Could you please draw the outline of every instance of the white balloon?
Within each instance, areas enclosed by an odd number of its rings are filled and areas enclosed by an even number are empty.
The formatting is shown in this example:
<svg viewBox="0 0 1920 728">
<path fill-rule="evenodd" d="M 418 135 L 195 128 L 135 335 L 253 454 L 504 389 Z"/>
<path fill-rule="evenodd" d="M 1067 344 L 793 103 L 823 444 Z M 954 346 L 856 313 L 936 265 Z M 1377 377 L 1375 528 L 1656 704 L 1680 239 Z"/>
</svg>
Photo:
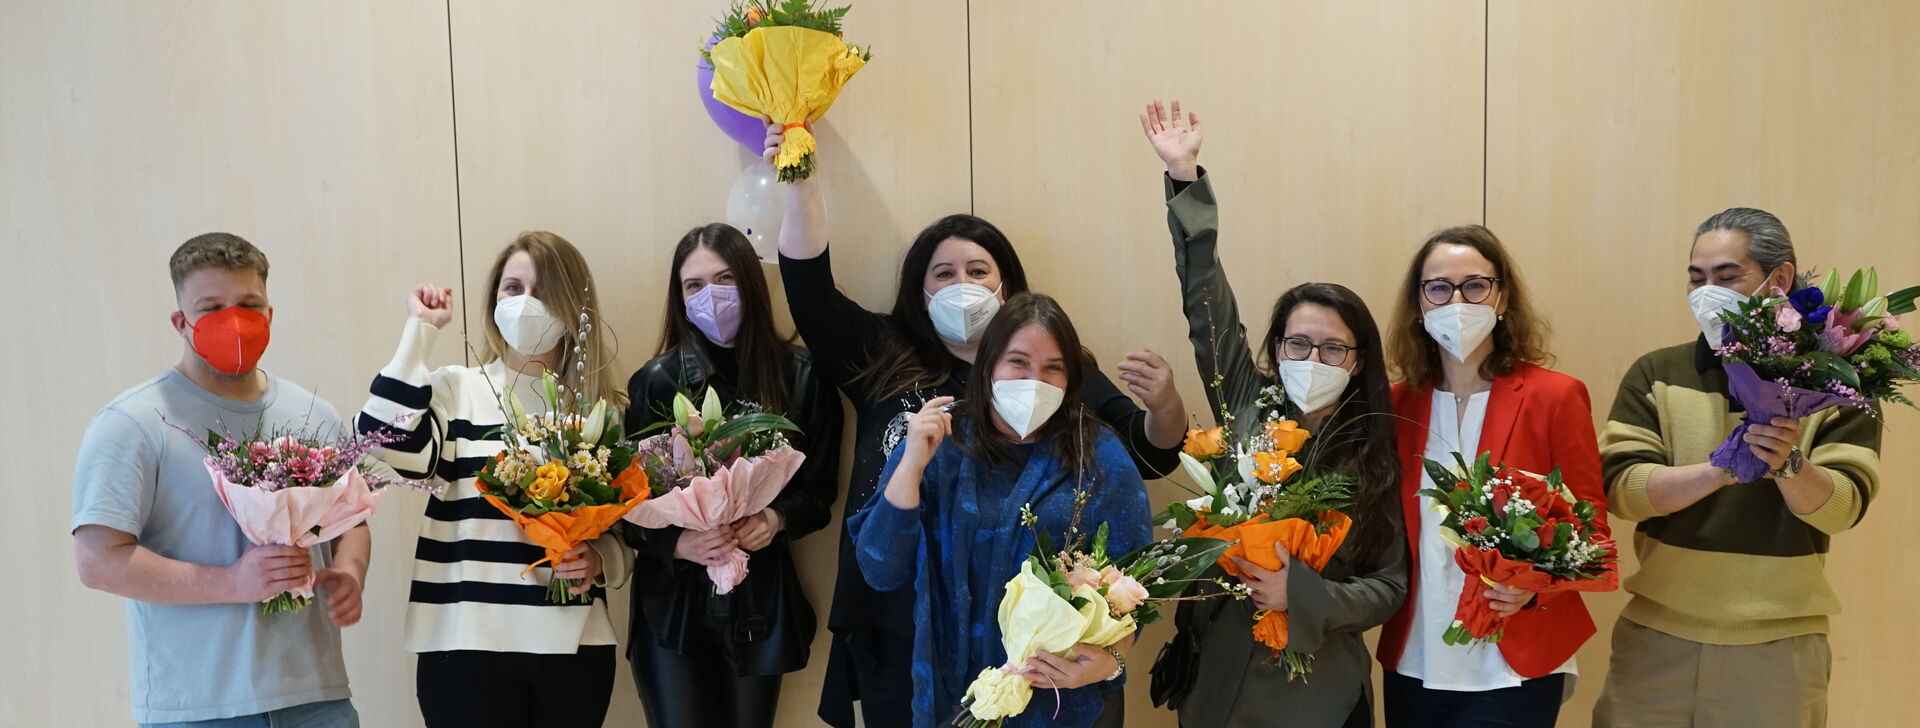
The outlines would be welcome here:
<svg viewBox="0 0 1920 728">
<path fill-rule="evenodd" d="M 727 223 L 738 229 L 747 237 L 761 260 L 769 264 L 777 262 L 778 239 L 786 208 L 786 183 L 778 182 L 775 167 L 763 159 L 756 159 L 738 175 L 728 194 L 725 216 Z M 824 210 L 827 203 L 822 189 L 822 205 Z"/>
<path fill-rule="evenodd" d="M 785 197 L 784 184 L 777 181 L 776 172 L 772 165 L 764 160 L 754 160 L 735 180 L 728 194 L 725 220 L 745 234 L 761 260 L 771 263 L 777 261 L 777 247 L 780 227 L 785 213 Z"/>
</svg>

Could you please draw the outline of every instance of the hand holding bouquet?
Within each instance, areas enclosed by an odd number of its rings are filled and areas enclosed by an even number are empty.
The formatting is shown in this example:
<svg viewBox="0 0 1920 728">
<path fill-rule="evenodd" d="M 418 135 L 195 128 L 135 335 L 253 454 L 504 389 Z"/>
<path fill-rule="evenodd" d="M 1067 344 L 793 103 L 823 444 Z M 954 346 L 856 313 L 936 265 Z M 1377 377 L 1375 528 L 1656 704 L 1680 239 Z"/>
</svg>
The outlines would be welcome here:
<svg viewBox="0 0 1920 728">
<path fill-rule="evenodd" d="M 1277 543 L 1300 563 L 1316 571 L 1323 570 L 1345 538 L 1353 523 L 1341 509 L 1351 506 L 1354 482 L 1350 476 L 1301 464 L 1293 457 L 1312 435 L 1292 421 L 1280 418 L 1275 408 L 1284 396 L 1278 388 L 1269 387 L 1259 402 L 1268 416 L 1249 437 L 1235 444 L 1229 416 L 1222 415 L 1229 425 L 1189 432 L 1180 459 L 1188 477 L 1202 485 L 1203 494 L 1186 502 L 1172 504 L 1157 518 L 1186 536 L 1222 539 L 1234 544 L 1221 555 L 1219 565 L 1229 574 L 1242 579 L 1248 576 L 1235 559 L 1242 559 L 1263 569 L 1280 570 L 1284 565 L 1274 547 Z M 1304 677 L 1311 672 L 1312 656 L 1288 650 L 1288 620 L 1285 611 L 1258 611 L 1251 635 L 1285 664 L 1289 679 Z"/>
<path fill-rule="evenodd" d="M 509 391 L 504 400 L 510 426 L 501 431 L 506 448 L 485 464 L 475 482 L 484 499 L 515 522 L 532 542 L 545 548 L 545 558 L 523 568 L 522 575 L 544 563 L 558 563 L 566 552 L 596 538 L 620 518 L 651 495 L 647 474 L 635 462 L 635 447 L 625 439 L 615 412 L 610 412 L 604 400 L 595 401 L 589 411 L 580 397 L 563 402 L 562 389 L 551 371 L 543 376 L 542 388 L 551 413 L 537 416 L 527 414 L 517 395 Z M 578 579 L 549 578 L 548 600 L 563 605 L 573 599 L 572 591 L 581 586 Z M 581 603 L 591 602 L 591 596 L 580 594 Z"/>
<path fill-rule="evenodd" d="M 1484 586 L 1501 585 L 1541 594 L 1563 591 L 1611 591 L 1618 586 L 1617 555 L 1614 542 L 1598 523 L 1596 505 L 1577 499 L 1555 471 L 1543 478 L 1517 469 L 1490 466 L 1488 454 L 1482 454 L 1471 467 L 1456 453 L 1456 469 L 1426 459 L 1427 476 L 1444 489 L 1424 489 L 1417 495 L 1432 500 L 1431 508 L 1445 512 L 1439 536 L 1454 548 L 1455 561 L 1468 576 L 1457 604 L 1455 619 L 1442 635 L 1448 645 L 1499 642 L 1507 618 L 1495 613 L 1483 595 Z"/>
<path fill-rule="evenodd" d="M 1876 271 L 1856 271 L 1841 288 L 1837 272 L 1831 270 L 1820 284 L 1789 293 L 1777 289 L 1742 302 L 1736 310 L 1719 314 L 1726 329 L 1718 352 L 1726 361 L 1729 393 L 1746 411 L 1745 421 L 1711 454 L 1710 463 L 1729 470 L 1743 483 L 1765 478 L 1771 468 L 1743 440 L 1752 424 L 1766 424 L 1776 417 L 1799 419 L 1834 406 L 1856 406 L 1877 417 L 1881 401 L 1912 404 L 1897 388 L 1920 378 L 1920 347 L 1910 333 L 1898 328 L 1896 316 L 1913 311 L 1920 285 L 1879 297 Z"/>
<path fill-rule="evenodd" d="M 698 410 L 684 394 L 675 395 L 673 421 L 657 425 L 668 430 L 639 442 L 636 463 L 663 493 L 627 514 L 627 520 L 645 528 L 678 527 L 695 531 L 711 530 L 762 511 L 780 494 L 806 457 L 787 443 L 783 432 L 798 430 L 786 417 L 761 411 L 753 405 L 727 416 L 716 393 L 709 387 Z M 717 594 L 729 594 L 747 576 L 749 555 L 736 546 L 722 565 L 706 567 Z"/>
<path fill-rule="evenodd" d="M 1023 507 L 1021 520 L 1035 531 L 1035 547 L 1016 576 L 1007 583 L 997 616 L 1007 660 L 1002 666 L 983 669 L 966 691 L 961 708 L 950 724 L 959 728 L 984 728 L 1000 725 L 1005 719 L 1022 713 L 1031 701 L 1033 680 L 1028 677 L 1027 661 L 1043 651 L 1070 658 L 1075 645 L 1110 646 L 1161 617 L 1156 602 L 1173 601 L 1229 544 L 1215 539 L 1177 538 L 1149 544 L 1118 558 L 1107 557 L 1107 524 L 1098 527 L 1090 547 L 1057 549 L 1049 536 L 1036 529 L 1037 522 L 1030 510 Z"/>
<path fill-rule="evenodd" d="M 305 432 L 279 433 L 258 432 L 244 437 L 209 431 L 203 438 L 182 427 L 168 424 L 186 433 L 206 451 L 205 466 L 220 499 L 250 542 L 256 545 L 281 545 L 304 549 L 330 541 L 371 517 L 388 484 L 415 482 L 385 478 L 363 457 L 373 450 L 401 439 L 387 429 L 359 435 L 346 430 L 329 439 Z M 298 611 L 314 597 L 314 577 L 310 574 L 298 587 L 271 597 L 261 605 L 264 614 Z"/>
</svg>

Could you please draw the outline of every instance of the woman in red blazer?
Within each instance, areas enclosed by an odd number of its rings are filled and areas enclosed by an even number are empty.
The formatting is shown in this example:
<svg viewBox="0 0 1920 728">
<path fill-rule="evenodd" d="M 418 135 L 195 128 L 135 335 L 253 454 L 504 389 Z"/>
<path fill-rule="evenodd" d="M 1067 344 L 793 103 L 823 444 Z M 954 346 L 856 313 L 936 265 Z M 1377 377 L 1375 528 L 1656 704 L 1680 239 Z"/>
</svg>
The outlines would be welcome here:
<svg viewBox="0 0 1920 728">
<path fill-rule="evenodd" d="M 1400 488 L 1412 559 L 1409 595 L 1401 610 L 1384 627 L 1376 655 L 1385 669 L 1385 708 L 1388 727 L 1552 726 L 1577 669 L 1572 656 L 1596 630 L 1579 594 L 1563 593 L 1542 596 L 1497 585 L 1483 591 L 1493 608 L 1512 616 L 1497 650 L 1444 645 L 1440 636 L 1450 623 L 1465 577 L 1438 536 L 1439 515 L 1415 492 L 1435 486 L 1427 482 L 1422 456 L 1447 462 L 1458 451 L 1470 461 L 1480 452 L 1490 452 L 1493 462 L 1541 474 L 1558 468 L 1576 496 L 1594 502 L 1604 527 L 1605 498 L 1588 394 L 1583 382 L 1539 366 L 1550 358 L 1544 349 L 1545 325 L 1534 313 L 1511 257 L 1492 232 L 1478 225 L 1445 229 L 1428 238 L 1410 265 L 1390 329 L 1391 361 L 1403 381 L 1393 389 L 1402 473 Z"/>
</svg>

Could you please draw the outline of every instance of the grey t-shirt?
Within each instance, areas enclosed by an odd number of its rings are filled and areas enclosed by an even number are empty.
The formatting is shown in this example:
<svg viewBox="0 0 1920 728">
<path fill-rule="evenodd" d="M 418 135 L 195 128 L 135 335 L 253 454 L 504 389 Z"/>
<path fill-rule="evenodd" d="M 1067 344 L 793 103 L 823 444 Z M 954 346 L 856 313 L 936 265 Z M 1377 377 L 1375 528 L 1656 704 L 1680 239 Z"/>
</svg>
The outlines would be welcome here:
<svg viewBox="0 0 1920 728">
<path fill-rule="evenodd" d="M 134 535 L 141 546 L 170 559 L 217 566 L 234 564 L 250 545 L 217 495 L 203 463 L 204 449 L 160 418 L 192 429 L 198 434 L 223 427 L 244 438 L 263 424 L 267 431 L 308 429 L 317 437 L 332 438 L 344 427 L 335 408 L 302 388 L 269 375 L 265 396 L 250 402 L 226 400 L 203 389 L 172 368 L 122 394 L 94 415 L 82 441 L 75 473 L 71 529 L 97 524 Z M 344 699 L 350 696 L 338 629 L 331 624 L 322 600 L 295 613 L 262 615 L 258 604 L 174 605 L 127 600 L 132 713 L 138 723 L 198 721 L 256 714 L 314 702 Z M 329 547 L 315 548 L 315 569 L 322 568 Z"/>
</svg>

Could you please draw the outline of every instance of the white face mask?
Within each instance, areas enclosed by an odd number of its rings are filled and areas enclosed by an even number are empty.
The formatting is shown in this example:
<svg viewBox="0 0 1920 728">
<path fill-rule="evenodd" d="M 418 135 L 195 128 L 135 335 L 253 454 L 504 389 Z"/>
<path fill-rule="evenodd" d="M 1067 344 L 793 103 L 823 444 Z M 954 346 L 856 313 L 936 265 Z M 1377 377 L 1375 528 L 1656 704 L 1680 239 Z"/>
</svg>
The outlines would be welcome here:
<svg viewBox="0 0 1920 728">
<path fill-rule="evenodd" d="M 534 356 L 553 350 L 561 341 L 565 334 L 563 323 L 554 318 L 542 301 L 531 295 L 520 295 L 498 299 L 493 314 L 495 323 L 507 345 L 523 356 Z"/>
<path fill-rule="evenodd" d="M 1063 402 L 1064 390 L 1042 381 L 1029 379 L 994 381 L 993 386 L 993 404 L 996 414 L 1023 440 L 1039 429 L 1057 412 Z"/>
<path fill-rule="evenodd" d="M 929 316 L 938 334 L 944 339 L 955 344 L 968 344 L 976 342 L 1001 305 L 997 290 L 990 290 L 973 283 L 958 283 L 946 287 L 935 293 L 930 294 L 927 306 Z"/>
<path fill-rule="evenodd" d="M 1484 342 L 1494 328 L 1498 320 L 1498 315 L 1493 307 L 1482 304 L 1454 303 L 1428 311 L 1423 317 L 1425 330 L 1440 346 L 1458 361 L 1465 362 L 1468 356 Z"/>
<path fill-rule="evenodd" d="M 1279 364 L 1278 373 L 1284 390 L 1289 400 L 1304 413 L 1313 413 L 1336 403 L 1348 385 L 1351 375 L 1343 368 L 1309 360 L 1305 361 L 1284 360 Z"/>
<path fill-rule="evenodd" d="M 1749 298 L 1751 294 L 1743 294 L 1729 288 L 1715 285 L 1705 285 L 1691 291 L 1688 295 L 1688 302 L 1696 322 L 1710 347 L 1717 349 L 1722 346 L 1723 323 L 1718 316 L 1721 312 L 1736 311 L 1739 304 Z M 1760 285 L 1765 285 L 1764 279 Z"/>
</svg>

